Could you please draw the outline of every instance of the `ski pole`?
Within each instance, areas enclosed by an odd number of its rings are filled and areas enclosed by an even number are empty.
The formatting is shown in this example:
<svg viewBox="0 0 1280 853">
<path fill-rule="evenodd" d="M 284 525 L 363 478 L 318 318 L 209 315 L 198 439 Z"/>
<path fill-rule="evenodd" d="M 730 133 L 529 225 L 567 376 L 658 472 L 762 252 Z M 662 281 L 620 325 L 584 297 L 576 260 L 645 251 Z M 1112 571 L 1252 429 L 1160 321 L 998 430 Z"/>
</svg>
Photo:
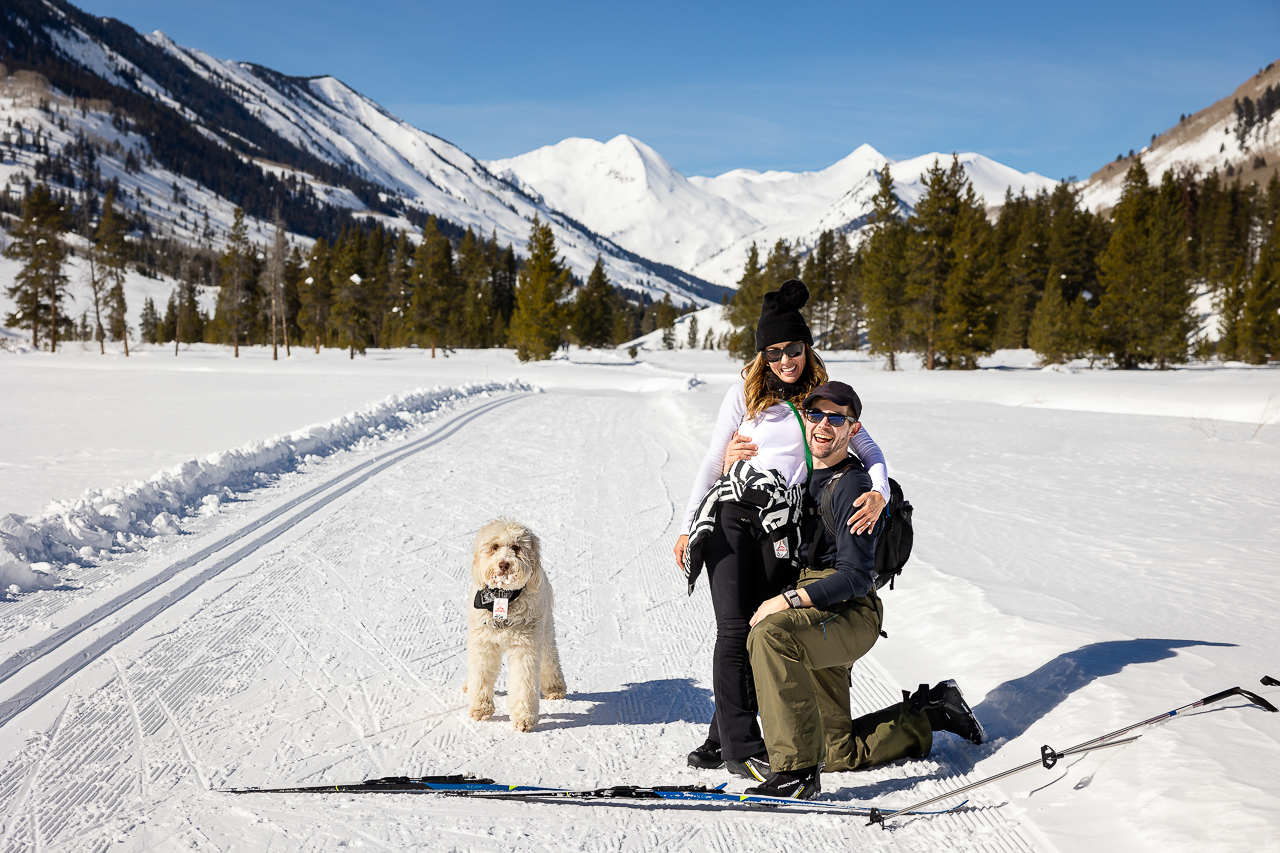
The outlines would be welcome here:
<svg viewBox="0 0 1280 853">
<path fill-rule="evenodd" d="M 1209 696 L 1202 699 L 1059 752 L 1048 745 L 1042 746 L 1040 759 L 1006 771 L 891 813 L 883 814 L 878 809 L 872 808 L 868 826 L 878 823 L 883 827 L 889 819 L 988 784 L 1039 765 L 1050 769 L 1063 757 L 1129 743 L 1137 739 L 1139 735 L 1120 740 L 1113 740 L 1121 735 L 1165 720 L 1185 711 L 1216 703 L 1231 696 L 1240 695 L 1270 712 L 1280 711 L 1268 701 L 1254 693 L 1237 686 Z M 1261 683 L 1272 684 L 1276 681 L 1265 675 Z"/>
</svg>

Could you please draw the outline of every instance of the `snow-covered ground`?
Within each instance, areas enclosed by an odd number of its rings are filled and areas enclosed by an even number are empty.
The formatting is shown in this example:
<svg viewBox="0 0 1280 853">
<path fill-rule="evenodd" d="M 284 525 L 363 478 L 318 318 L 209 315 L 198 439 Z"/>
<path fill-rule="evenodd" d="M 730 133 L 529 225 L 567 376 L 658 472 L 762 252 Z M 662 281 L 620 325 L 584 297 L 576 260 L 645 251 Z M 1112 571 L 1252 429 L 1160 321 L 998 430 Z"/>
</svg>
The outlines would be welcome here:
<svg viewBox="0 0 1280 853">
<path fill-rule="evenodd" d="M 683 766 L 710 713 L 711 610 L 704 588 L 688 599 L 670 553 L 693 474 L 735 365 L 717 351 L 572 351 L 568 360 L 520 366 L 508 351 L 465 352 L 432 361 L 423 351 L 377 352 L 352 361 L 334 350 L 271 363 L 268 352 L 196 346 L 175 358 L 167 348 L 126 360 L 89 352 L 0 354 L 0 512 L 32 516 L 91 487 L 99 493 L 214 451 L 283 446 L 268 439 L 352 412 L 361 429 L 311 428 L 328 447 L 210 489 L 217 502 L 189 495 L 169 534 L 138 527 L 128 546 L 50 567 L 65 580 L 61 588 L 8 595 L 0 610 L 0 850 L 267 849 L 692 850 L 825 848 L 931 850 L 1265 850 L 1280 834 L 1280 718 L 1235 700 L 1150 730 L 1134 743 L 1022 774 L 974 795 L 967 812 L 908 821 L 889 833 L 833 816 L 429 800 L 412 796 L 224 796 L 210 787 L 356 780 L 368 776 L 471 771 L 512 783 L 570 786 L 738 781 Z M 1166 372 L 1036 371 L 1027 353 L 1003 352 L 977 373 L 887 372 L 861 354 L 831 353 L 828 367 L 862 393 L 866 422 L 916 509 L 916 551 L 896 590 L 886 592 L 888 636 L 855 671 L 854 706 L 869 711 L 916 683 L 957 677 L 994 740 L 981 748 L 941 736 L 930 759 L 824 778 L 825 797 L 895 806 L 1037 758 L 1044 742 L 1060 749 L 1237 684 L 1277 699 L 1258 679 L 1277 670 L 1280 540 L 1280 422 L 1280 382 L 1275 369 L 1197 368 Z M 482 522 L 507 512 L 542 534 L 570 696 L 547 704 L 538 730 L 519 735 L 504 720 L 476 724 L 462 717 L 463 632 L 471 537 Z M 389 396 L 440 385 L 461 390 L 386 401 Z M 31 648 L 49 653 L 20 668 Z"/>
</svg>

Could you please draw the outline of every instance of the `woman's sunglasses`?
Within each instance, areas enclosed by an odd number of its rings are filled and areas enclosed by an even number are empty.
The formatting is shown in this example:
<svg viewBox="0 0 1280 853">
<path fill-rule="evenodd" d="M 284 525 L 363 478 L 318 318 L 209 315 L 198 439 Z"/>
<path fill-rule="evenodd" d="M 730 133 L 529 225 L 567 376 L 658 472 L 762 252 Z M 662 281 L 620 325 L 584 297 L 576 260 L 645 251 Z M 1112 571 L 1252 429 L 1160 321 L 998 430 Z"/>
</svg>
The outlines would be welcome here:
<svg viewBox="0 0 1280 853">
<path fill-rule="evenodd" d="M 811 423 L 816 424 L 820 424 L 825 418 L 832 427 L 838 428 L 843 426 L 847 420 L 853 420 L 852 417 L 841 414 L 835 414 L 814 409 L 806 410 L 806 416 Z"/>
<path fill-rule="evenodd" d="M 804 352 L 804 344 L 801 342 L 796 342 L 784 347 L 776 348 L 768 348 L 764 350 L 764 354 L 767 361 L 772 362 L 777 362 L 781 360 L 784 355 L 792 359 L 798 359 Z"/>
</svg>

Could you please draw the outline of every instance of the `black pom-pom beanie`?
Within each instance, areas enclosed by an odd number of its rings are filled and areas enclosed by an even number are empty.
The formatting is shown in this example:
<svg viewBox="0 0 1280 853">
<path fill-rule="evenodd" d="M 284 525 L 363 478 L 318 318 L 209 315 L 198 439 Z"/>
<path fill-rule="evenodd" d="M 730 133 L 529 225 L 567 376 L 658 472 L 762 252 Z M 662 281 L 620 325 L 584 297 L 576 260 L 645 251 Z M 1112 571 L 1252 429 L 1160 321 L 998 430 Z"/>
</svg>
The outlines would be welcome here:
<svg viewBox="0 0 1280 853">
<path fill-rule="evenodd" d="M 813 346 L 812 334 L 800 311 L 809 300 L 809 291 L 802 281 L 793 279 L 785 282 L 779 290 L 765 294 L 755 334 L 757 353 L 774 344 L 793 341 L 802 341 Z"/>
</svg>

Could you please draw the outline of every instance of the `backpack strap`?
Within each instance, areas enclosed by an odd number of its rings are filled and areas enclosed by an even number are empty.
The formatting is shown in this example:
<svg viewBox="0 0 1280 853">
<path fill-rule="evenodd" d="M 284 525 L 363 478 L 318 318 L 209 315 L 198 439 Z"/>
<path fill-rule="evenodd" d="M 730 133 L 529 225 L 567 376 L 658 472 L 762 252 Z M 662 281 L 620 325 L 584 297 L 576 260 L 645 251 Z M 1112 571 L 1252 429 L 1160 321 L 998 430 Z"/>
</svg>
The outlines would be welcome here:
<svg viewBox="0 0 1280 853">
<path fill-rule="evenodd" d="M 854 466 L 855 458 L 850 455 L 824 486 L 819 498 L 817 510 L 822 524 L 816 526 L 808 554 L 811 562 L 821 542 L 824 529 L 834 539 L 837 535 L 840 528 L 840 520 L 836 518 L 834 503 L 834 494 L 837 483 Z"/>
</svg>

